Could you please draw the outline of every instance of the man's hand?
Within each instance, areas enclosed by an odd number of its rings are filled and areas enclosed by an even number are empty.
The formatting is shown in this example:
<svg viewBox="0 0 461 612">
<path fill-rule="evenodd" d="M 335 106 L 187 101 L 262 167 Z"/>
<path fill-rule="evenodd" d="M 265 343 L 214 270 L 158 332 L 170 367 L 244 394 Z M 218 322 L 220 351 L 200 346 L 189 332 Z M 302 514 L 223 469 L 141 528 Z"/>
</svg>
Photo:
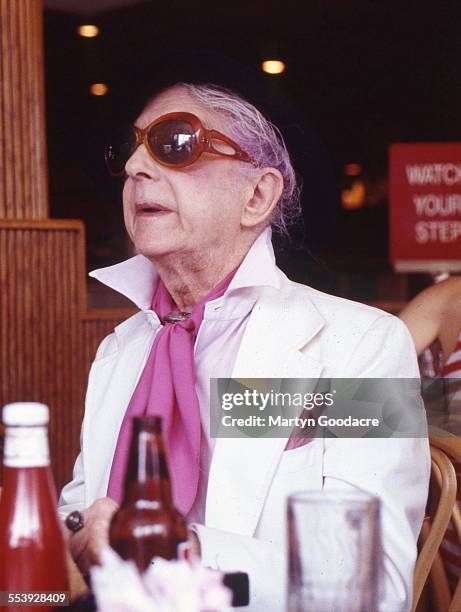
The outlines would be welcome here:
<svg viewBox="0 0 461 612">
<path fill-rule="evenodd" d="M 118 504 L 108 497 L 96 500 L 92 505 L 81 512 L 84 518 L 84 527 L 74 534 L 69 535 L 68 540 L 70 552 L 73 558 L 83 575 L 88 574 L 90 565 L 99 563 L 99 554 L 102 548 L 109 544 L 109 527 L 112 516 L 118 508 Z"/>
</svg>

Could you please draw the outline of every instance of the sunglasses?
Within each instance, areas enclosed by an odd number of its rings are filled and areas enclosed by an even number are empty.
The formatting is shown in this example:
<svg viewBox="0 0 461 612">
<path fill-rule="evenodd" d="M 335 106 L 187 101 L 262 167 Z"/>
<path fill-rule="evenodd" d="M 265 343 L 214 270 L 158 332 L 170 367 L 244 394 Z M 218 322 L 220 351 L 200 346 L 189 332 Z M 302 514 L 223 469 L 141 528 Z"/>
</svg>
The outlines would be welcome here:
<svg viewBox="0 0 461 612">
<path fill-rule="evenodd" d="M 185 112 L 174 112 L 159 117 L 143 129 L 131 125 L 125 130 L 120 131 L 106 147 L 105 158 L 107 169 L 112 176 L 122 176 L 125 172 L 125 164 L 140 144 L 144 144 L 149 154 L 157 163 L 170 168 L 184 168 L 194 163 L 203 153 L 207 153 L 256 165 L 253 159 L 232 140 L 216 130 L 209 130 L 205 128 L 198 117 L 193 114 Z M 232 153 L 222 151 L 217 148 L 218 143 L 223 143 L 232 149 Z"/>
</svg>

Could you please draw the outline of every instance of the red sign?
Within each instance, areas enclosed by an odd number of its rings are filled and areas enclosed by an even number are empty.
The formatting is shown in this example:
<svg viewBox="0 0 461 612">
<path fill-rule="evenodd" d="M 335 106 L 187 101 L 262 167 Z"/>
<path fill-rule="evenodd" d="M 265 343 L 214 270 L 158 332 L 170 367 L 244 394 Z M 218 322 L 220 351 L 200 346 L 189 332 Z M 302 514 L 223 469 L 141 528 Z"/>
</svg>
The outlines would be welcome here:
<svg viewBox="0 0 461 612">
<path fill-rule="evenodd" d="M 399 271 L 427 271 L 432 272 L 461 270 L 461 143 L 398 143 L 390 146 L 390 256 L 395 268 Z"/>
</svg>

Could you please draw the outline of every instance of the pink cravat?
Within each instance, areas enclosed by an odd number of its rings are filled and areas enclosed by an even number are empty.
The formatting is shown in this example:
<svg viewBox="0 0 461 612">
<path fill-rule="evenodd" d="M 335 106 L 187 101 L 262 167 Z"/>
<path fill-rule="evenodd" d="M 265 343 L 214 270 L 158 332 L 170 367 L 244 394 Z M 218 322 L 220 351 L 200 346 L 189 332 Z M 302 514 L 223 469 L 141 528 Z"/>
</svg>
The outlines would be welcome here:
<svg viewBox="0 0 461 612">
<path fill-rule="evenodd" d="M 200 408 L 195 388 L 194 342 L 203 319 L 206 302 L 223 296 L 235 273 L 235 269 L 195 306 L 187 319 L 173 323 L 168 323 L 157 333 L 145 366 L 128 406 L 120 429 L 110 473 L 107 495 L 119 503 L 122 501 L 124 479 L 128 458 L 132 427 L 132 418 L 140 416 L 161 416 L 163 423 L 163 432 L 166 444 L 175 505 L 186 516 L 196 497 L 199 475 L 201 431 Z M 178 310 L 163 283 L 160 279 L 153 300 L 152 307 L 162 321 L 166 315 Z"/>
</svg>

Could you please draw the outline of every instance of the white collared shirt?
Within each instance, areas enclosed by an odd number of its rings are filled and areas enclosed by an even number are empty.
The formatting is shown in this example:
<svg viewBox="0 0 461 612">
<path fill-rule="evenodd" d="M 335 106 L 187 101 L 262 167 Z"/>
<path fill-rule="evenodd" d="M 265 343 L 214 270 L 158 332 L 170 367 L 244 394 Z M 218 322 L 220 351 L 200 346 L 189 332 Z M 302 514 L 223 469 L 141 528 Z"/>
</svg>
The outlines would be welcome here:
<svg viewBox="0 0 461 612">
<path fill-rule="evenodd" d="M 248 252 L 223 296 L 207 303 L 205 307 L 204 317 L 197 336 L 194 348 L 196 379 L 195 387 L 200 407 L 202 430 L 202 436 L 199 485 L 196 500 L 187 517 L 189 521 L 204 523 L 204 517 L 208 478 L 214 447 L 214 439 L 210 437 L 210 378 L 230 378 L 252 308 L 266 286 L 279 288 L 280 282 L 271 241 L 271 228 L 266 228 L 255 241 Z M 124 295 L 134 302 L 160 330 L 161 322 L 151 308 L 152 300 L 158 280 L 158 274 L 151 262 L 141 254 L 119 264 L 94 271 L 89 275 Z"/>
</svg>

